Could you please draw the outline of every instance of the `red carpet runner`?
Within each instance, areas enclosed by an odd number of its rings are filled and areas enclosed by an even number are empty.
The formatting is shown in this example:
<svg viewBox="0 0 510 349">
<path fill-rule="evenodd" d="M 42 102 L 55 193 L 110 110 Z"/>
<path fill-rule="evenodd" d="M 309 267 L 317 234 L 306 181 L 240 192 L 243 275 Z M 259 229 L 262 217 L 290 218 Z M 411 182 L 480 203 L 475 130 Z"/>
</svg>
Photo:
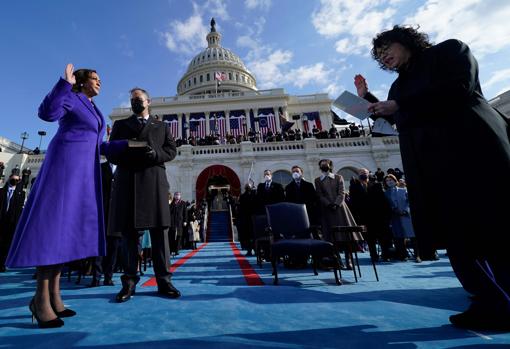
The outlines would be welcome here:
<svg viewBox="0 0 510 349">
<path fill-rule="evenodd" d="M 264 283 L 256 272 L 251 266 L 247 259 L 243 256 L 241 252 L 234 243 L 230 242 L 230 246 L 242 272 L 248 286 L 259 286 L 264 285 Z M 177 268 L 181 266 L 194 256 L 197 253 L 205 247 L 208 243 L 206 242 L 196 249 L 190 252 L 183 257 L 178 260 L 170 267 L 169 271 L 174 272 Z M 152 276 L 149 280 L 142 284 L 142 287 L 157 286 L 156 278 Z"/>
</svg>

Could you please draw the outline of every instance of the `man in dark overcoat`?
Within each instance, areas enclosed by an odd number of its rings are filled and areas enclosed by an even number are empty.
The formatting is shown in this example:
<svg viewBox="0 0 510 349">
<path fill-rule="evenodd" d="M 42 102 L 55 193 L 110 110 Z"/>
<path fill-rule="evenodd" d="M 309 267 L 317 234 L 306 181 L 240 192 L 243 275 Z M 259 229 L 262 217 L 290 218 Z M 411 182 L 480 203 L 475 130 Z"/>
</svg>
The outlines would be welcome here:
<svg viewBox="0 0 510 349">
<path fill-rule="evenodd" d="M 100 280 L 103 274 L 104 278 L 103 284 L 106 286 L 113 286 L 114 284 L 112 280 L 113 275 L 113 271 L 117 262 L 118 251 L 120 246 L 121 238 L 120 232 L 114 233 L 108 232 L 106 238 L 106 256 L 97 256 L 94 260 L 94 266 L 93 279 L 90 285 L 92 287 L 100 286 Z M 102 190 L 103 206 L 105 221 L 105 226 L 108 228 L 110 207 L 112 182 L 114 170 L 116 166 L 107 161 L 101 163 L 101 172 Z"/>
<path fill-rule="evenodd" d="M 25 200 L 25 193 L 23 189 L 23 186 L 18 175 L 11 175 L 4 187 L 0 189 L 0 272 L 5 272 L 5 263 L 12 240 L 15 229 L 23 208 Z"/>
<path fill-rule="evenodd" d="M 318 197 L 314 185 L 303 178 L 303 170 L 298 166 L 293 166 L 291 169 L 293 179 L 285 188 L 285 201 L 300 204 L 305 204 L 310 223 L 312 225 L 319 225 L 320 223 L 318 207 Z"/>
<path fill-rule="evenodd" d="M 264 182 L 259 184 L 258 183 L 256 196 L 257 202 L 257 214 L 266 214 L 265 207 L 267 205 L 273 204 L 285 201 L 285 195 L 283 186 L 279 183 L 272 181 L 272 174 L 271 170 L 264 170 Z"/>
<path fill-rule="evenodd" d="M 169 240 L 170 252 L 178 255 L 180 250 L 182 249 L 183 234 L 184 228 L 187 223 L 187 211 L 186 202 L 181 199 L 181 192 L 176 192 L 172 201 L 169 206 L 170 214 L 170 219 Z"/>
<path fill-rule="evenodd" d="M 170 218 L 168 214 L 168 194 L 169 186 L 166 175 L 165 162 L 170 161 L 176 157 L 176 145 L 167 125 L 149 114 L 150 99 L 148 93 L 140 88 L 133 88 L 131 92 L 131 104 L 133 115 L 126 119 L 115 121 L 109 141 L 122 140 L 129 140 L 129 146 L 124 152 L 109 157 L 109 161 L 117 165 L 113 182 L 110 214 L 109 231 L 114 234 L 119 231 L 122 235 L 122 257 L 124 269 L 124 274 L 121 278 L 123 287 L 116 297 L 117 302 L 123 302 L 129 300 L 135 291 L 136 285 L 139 280 L 137 276 L 139 238 L 143 230 L 149 230 L 151 235 L 153 264 L 159 293 L 171 298 L 176 298 L 180 296 L 180 292 L 170 282 L 168 241 L 166 229 L 170 226 Z"/>
</svg>

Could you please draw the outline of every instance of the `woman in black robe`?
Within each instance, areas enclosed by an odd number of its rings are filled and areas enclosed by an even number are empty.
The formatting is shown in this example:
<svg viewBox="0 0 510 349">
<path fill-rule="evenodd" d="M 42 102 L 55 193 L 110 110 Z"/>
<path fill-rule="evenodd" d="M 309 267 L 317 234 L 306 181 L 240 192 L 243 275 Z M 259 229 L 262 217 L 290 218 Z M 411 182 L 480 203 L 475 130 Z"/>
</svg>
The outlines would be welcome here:
<svg viewBox="0 0 510 349">
<path fill-rule="evenodd" d="M 436 247 L 446 247 L 453 269 L 462 285 L 472 295 L 472 304 L 466 312 L 450 316 L 450 320 L 455 326 L 473 329 L 510 330 L 510 263 L 507 257 L 508 214 L 506 205 L 497 203 L 506 202 L 510 196 L 510 158 L 509 119 L 490 106 L 482 93 L 478 77 L 478 65 L 466 44 L 457 40 L 448 40 L 433 46 L 426 35 L 410 27 L 396 26 L 392 29 L 378 34 L 373 40 L 372 55 L 382 69 L 398 72 L 398 76 L 390 88 L 388 100 L 370 104 L 369 111 L 377 115 L 393 115 L 398 129 L 401 153 L 408 189 L 414 227 L 418 239 Z M 494 187 L 480 190 L 475 177 L 463 175 L 459 172 L 468 167 L 475 167 L 483 171 L 490 171 L 496 178 Z"/>
</svg>

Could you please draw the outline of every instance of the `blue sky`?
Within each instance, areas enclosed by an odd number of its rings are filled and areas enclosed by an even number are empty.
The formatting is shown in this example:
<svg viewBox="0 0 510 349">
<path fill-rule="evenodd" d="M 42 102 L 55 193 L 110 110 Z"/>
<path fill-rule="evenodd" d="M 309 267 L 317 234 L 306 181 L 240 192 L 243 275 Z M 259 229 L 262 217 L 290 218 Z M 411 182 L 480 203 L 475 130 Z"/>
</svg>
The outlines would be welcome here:
<svg viewBox="0 0 510 349">
<path fill-rule="evenodd" d="M 369 55 L 370 41 L 375 34 L 396 24 L 418 24 L 436 43 L 449 38 L 457 38 L 469 44 L 480 65 L 480 78 L 485 96 L 490 99 L 510 88 L 510 24 L 510 0 L 316 0 L 170 0 L 162 1 L 112 0 L 64 1 L 18 0 L 4 4 L 0 16 L 0 30 L 3 44 L 1 57 L 3 89 L 0 98 L 2 109 L 0 135 L 21 144 L 20 135 L 25 130 L 31 137 L 24 143 L 32 149 L 39 144 L 38 129 L 47 131 L 42 148 L 46 147 L 58 126 L 38 119 L 37 109 L 44 96 L 63 73 L 66 63 L 71 62 L 77 67 L 89 67 L 97 70 L 102 80 L 102 90 L 95 100 L 105 116 L 110 114 L 113 108 L 127 105 L 128 90 L 135 86 L 145 87 L 153 96 L 172 96 L 176 94 L 176 86 L 192 57 L 206 47 L 205 37 L 211 17 L 215 17 L 218 31 L 222 34 L 222 45 L 236 52 L 255 76 L 259 89 L 283 87 L 288 93 L 303 95 L 327 91 L 333 99 L 346 89 L 354 91 L 353 77 L 357 72 L 365 75 L 373 93 L 383 99 L 396 75 L 380 70 Z"/>
</svg>

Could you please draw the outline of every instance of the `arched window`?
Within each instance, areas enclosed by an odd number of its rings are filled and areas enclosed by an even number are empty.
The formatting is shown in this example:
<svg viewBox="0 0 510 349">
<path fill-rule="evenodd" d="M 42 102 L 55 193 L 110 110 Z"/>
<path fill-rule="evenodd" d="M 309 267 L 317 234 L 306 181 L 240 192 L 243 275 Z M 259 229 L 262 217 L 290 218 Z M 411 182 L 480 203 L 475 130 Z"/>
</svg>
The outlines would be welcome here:
<svg viewBox="0 0 510 349">
<path fill-rule="evenodd" d="M 358 169 L 351 167 L 345 167 L 337 171 L 337 174 L 341 175 L 344 179 L 344 183 L 345 191 L 349 191 L 351 177 L 358 177 Z"/>
<path fill-rule="evenodd" d="M 279 183 L 285 187 L 288 184 L 292 181 L 292 177 L 290 172 L 286 170 L 278 170 L 272 173 L 272 180 L 276 182 L 277 183 Z"/>
</svg>

